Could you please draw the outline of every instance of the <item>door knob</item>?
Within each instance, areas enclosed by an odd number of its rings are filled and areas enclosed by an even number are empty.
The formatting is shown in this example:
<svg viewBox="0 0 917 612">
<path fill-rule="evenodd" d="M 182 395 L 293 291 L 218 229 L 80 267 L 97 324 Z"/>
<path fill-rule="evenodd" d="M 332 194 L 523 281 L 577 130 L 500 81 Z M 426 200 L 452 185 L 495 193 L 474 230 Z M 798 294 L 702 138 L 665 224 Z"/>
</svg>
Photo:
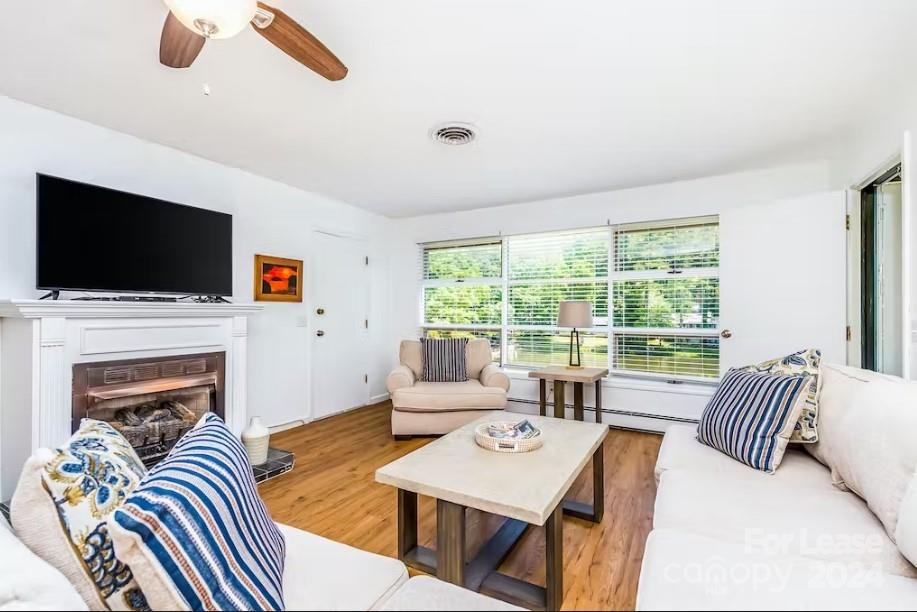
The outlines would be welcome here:
<svg viewBox="0 0 917 612">
<path fill-rule="evenodd" d="M 323 308 L 318 308 L 315 312 L 319 315 L 321 315 L 325 314 L 325 309 Z"/>
<path fill-rule="evenodd" d="M 325 335 L 325 332 L 322 330 L 318 330 L 316 333 L 317 336 L 321 337 Z"/>
<path fill-rule="evenodd" d="M 732 334 L 731 330 L 727 329 L 725 329 L 721 331 L 720 336 L 725 339 L 731 338 L 733 334 Z"/>
</svg>

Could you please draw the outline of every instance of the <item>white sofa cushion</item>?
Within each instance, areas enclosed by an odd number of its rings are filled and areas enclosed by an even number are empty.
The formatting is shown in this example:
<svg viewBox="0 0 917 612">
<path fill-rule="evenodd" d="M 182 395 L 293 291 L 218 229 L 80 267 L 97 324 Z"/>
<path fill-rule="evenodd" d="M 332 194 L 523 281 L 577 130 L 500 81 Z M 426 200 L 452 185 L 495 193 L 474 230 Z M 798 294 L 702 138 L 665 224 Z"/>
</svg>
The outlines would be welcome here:
<svg viewBox="0 0 917 612">
<path fill-rule="evenodd" d="M 899 510 L 899 518 L 896 530 L 896 542 L 899 550 L 917 567 L 917 475 L 915 475 L 909 485 Z"/>
<path fill-rule="evenodd" d="M 834 364 L 822 363 L 821 371 L 822 381 L 822 389 L 819 398 L 819 442 L 805 447 L 807 451 L 822 463 L 832 469 L 832 475 L 837 486 L 845 488 L 840 476 L 833 467 L 835 457 L 843 452 L 842 443 L 844 422 L 852 404 L 853 399 L 858 397 L 870 384 L 883 381 L 898 384 L 904 384 L 903 379 L 870 371 Z"/>
<path fill-rule="evenodd" d="M 755 470 L 724 455 L 711 447 L 699 443 L 696 439 L 696 425 L 673 425 L 668 428 L 660 449 L 656 465 L 656 475 L 657 483 L 664 472 L 674 469 L 680 469 L 709 474 L 713 476 L 744 478 L 753 480 L 760 479 L 768 481 L 775 480 L 811 487 L 816 486 L 831 488 L 829 471 L 803 451 L 789 448 L 784 456 L 780 469 L 773 475 Z"/>
<path fill-rule="evenodd" d="M 427 576 L 419 576 L 409 580 L 397 593 L 382 606 L 381 611 L 418 612 L 429 611 L 433 612 L 452 611 L 515 611 L 524 609 Z"/>
<path fill-rule="evenodd" d="M 637 610 L 816 610 L 827 609 L 850 610 L 913 610 L 917 597 L 917 580 L 877 573 L 867 567 L 831 563 L 798 557 L 749 554 L 741 544 L 670 530 L 654 530 L 647 540 L 637 599 Z"/>
<path fill-rule="evenodd" d="M 507 400 L 506 391 L 499 387 L 485 387 L 477 380 L 473 379 L 468 381 L 447 383 L 420 381 L 411 386 L 396 389 L 392 396 L 393 405 L 398 411 L 409 411 L 491 410 L 504 408 Z"/>
<path fill-rule="evenodd" d="M 845 401 L 843 413 L 833 414 L 828 420 L 829 426 L 823 433 L 829 451 L 826 458 L 837 481 L 864 499 L 885 527 L 890 537 L 894 539 L 900 507 L 907 488 L 917 470 L 917 385 L 876 380 L 871 382 L 858 384 Z"/>
<path fill-rule="evenodd" d="M 468 377 L 474 379 L 480 379 L 482 371 L 487 365 L 493 363 L 493 353 L 489 341 L 482 338 L 475 338 L 470 339 L 466 347 L 466 364 Z"/>
<path fill-rule="evenodd" d="M 404 340 L 400 343 L 399 356 L 400 364 L 408 367 L 413 371 L 415 379 L 419 379 L 422 377 L 423 369 L 422 347 L 420 341 L 416 340 Z"/>
<path fill-rule="evenodd" d="M 15 537 L 4 519 L 0 518 L 0 561 L 0 610 L 88 610 L 87 606 L 78 592 L 62 573 L 36 555 Z"/>
<path fill-rule="evenodd" d="M 753 550 L 846 563 L 862 563 L 886 572 L 916 578 L 917 571 L 899 552 L 896 546 L 887 536 L 882 525 L 858 496 L 831 487 L 827 471 L 823 469 L 821 479 L 816 479 L 812 487 L 777 477 L 767 479 L 675 469 L 662 473 L 655 506 L 654 528 L 688 532 L 735 543 Z"/>
<path fill-rule="evenodd" d="M 360 550 L 286 525 L 277 524 L 287 544 L 283 578 L 283 588 L 286 610 L 371 610 L 380 608 L 408 579 L 407 569 L 401 561 Z"/>
</svg>

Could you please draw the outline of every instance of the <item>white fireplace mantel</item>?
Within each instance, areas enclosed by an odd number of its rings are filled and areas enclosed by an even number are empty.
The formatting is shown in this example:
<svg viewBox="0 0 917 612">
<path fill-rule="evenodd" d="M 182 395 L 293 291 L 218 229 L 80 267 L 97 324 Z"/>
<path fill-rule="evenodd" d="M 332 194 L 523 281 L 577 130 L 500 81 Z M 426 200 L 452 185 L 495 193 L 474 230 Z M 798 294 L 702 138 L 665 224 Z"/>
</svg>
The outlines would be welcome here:
<svg viewBox="0 0 917 612">
<path fill-rule="evenodd" d="M 138 302 L 18 299 L 19 300 L 0 300 L 0 317 L 11 317 L 32 319 L 53 317 L 74 318 L 156 318 L 179 317 L 224 317 L 253 315 L 263 310 L 263 306 L 255 304 L 178 302 Z"/>
<path fill-rule="evenodd" d="M 263 310 L 263 306 L 254 304 L 205 304 L 189 302 L 121 302 L 65 300 L 0 300 L 0 499 L 9 499 L 23 462 L 36 448 L 58 446 L 71 434 L 72 375 L 73 364 L 223 351 L 226 355 L 225 415 L 227 424 L 238 434 L 244 428 L 246 415 L 247 318 Z"/>
</svg>

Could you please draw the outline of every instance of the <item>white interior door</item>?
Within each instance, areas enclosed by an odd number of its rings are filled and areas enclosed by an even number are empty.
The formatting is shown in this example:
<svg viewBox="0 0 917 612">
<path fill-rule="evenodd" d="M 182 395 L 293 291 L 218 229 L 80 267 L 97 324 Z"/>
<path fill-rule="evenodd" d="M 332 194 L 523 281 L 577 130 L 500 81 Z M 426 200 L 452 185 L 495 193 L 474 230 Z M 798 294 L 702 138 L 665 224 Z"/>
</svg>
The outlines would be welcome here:
<svg viewBox="0 0 917 612">
<path fill-rule="evenodd" d="M 312 418 L 321 418 L 367 404 L 369 400 L 369 386 L 367 382 L 367 363 L 369 283 L 365 241 L 317 231 L 313 233 L 312 298 L 311 330 L 312 334 Z"/>
<path fill-rule="evenodd" d="M 731 338 L 721 338 L 721 370 L 759 362 L 806 348 L 819 348 L 828 362 L 844 363 L 846 352 L 846 262 L 845 192 L 839 191 L 776 201 L 769 204 L 729 210 L 720 216 L 721 240 L 721 327 L 731 332 Z"/>
</svg>

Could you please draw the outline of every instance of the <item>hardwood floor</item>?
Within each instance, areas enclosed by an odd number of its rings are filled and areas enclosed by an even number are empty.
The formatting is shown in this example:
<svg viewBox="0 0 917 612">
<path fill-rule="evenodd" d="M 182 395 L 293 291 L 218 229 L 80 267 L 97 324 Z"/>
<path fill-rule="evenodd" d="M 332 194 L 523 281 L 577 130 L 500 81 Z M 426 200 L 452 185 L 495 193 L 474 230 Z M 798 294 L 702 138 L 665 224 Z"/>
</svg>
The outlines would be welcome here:
<svg viewBox="0 0 917 612">
<path fill-rule="evenodd" d="M 374 482 L 374 470 L 430 442 L 429 438 L 395 442 L 390 435 L 390 404 L 386 402 L 273 435 L 271 445 L 296 453 L 296 468 L 290 473 L 261 485 L 260 490 L 274 519 L 365 550 L 396 557 L 396 490 Z M 612 430 L 605 443 L 605 518 L 600 525 L 566 517 L 564 524 L 564 610 L 633 609 L 645 539 L 651 528 L 655 489 L 653 470 L 662 437 L 649 434 Z M 545 570 L 543 529 L 530 529 L 518 547 L 500 568 L 502 572 L 543 585 Z M 484 539 L 500 526 L 502 518 L 469 510 L 469 554 L 473 554 Z M 421 496 L 420 507 L 421 524 L 419 544 L 435 548 L 435 502 Z M 591 495 L 591 469 L 587 468 L 572 488 L 570 496 L 587 501 Z"/>
</svg>

